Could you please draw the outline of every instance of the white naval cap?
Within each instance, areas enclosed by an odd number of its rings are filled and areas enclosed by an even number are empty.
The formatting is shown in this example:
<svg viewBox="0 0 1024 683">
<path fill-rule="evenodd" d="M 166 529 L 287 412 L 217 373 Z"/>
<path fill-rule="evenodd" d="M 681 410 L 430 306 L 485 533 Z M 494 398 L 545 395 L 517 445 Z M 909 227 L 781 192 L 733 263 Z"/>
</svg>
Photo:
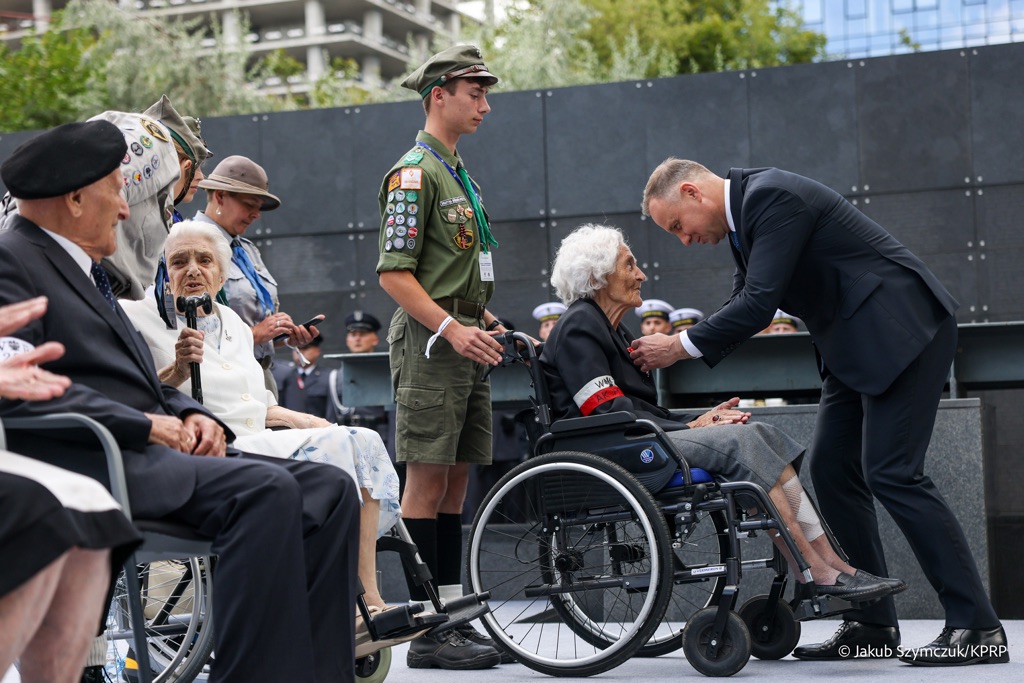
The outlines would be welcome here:
<svg viewBox="0 0 1024 683">
<path fill-rule="evenodd" d="M 670 314 L 673 310 L 673 306 L 663 300 L 657 299 L 645 299 L 640 307 L 635 308 L 635 313 L 642 319 L 650 317 L 659 317 L 668 320 Z"/>
<path fill-rule="evenodd" d="M 686 324 L 692 325 L 702 321 L 705 317 L 701 310 L 693 308 L 680 308 L 672 311 L 669 315 L 670 322 L 673 328 Z"/>
<path fill-rule="evenodd" d="M 539 305 L 533 309 L 532 315 L 535 320 L 542 322 L 549 320 L 557 320 L 567 309 L 565 305 L 559 302 L 550 302 Z"/>
<path fill-rule="evenodd" d="M 780 323 L 793 325 L 794 327 L 798 327 L 802 321 L 800 319 L 785 312 L 778 308 L 772 320 L 772 324 L 776 324 Z"/>
</svg>

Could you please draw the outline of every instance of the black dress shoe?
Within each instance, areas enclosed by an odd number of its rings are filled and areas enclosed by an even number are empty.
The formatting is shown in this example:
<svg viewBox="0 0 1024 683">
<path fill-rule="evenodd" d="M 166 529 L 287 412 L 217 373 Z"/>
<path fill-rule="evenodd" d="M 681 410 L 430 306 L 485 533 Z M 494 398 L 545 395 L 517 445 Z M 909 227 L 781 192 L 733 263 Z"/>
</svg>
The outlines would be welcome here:
<svg viewBox="0 0 1024 683">
<path fill-rule="evenodd" d="M 864 577 L 870 580 L 880 581 L 889 586 L 893 595 L 900 593 L 906 590 L 908 587 L 907 583 L 901 579 L 889 577 L 878 577 L 863 570 L 857 569 L 854 576 Z"/>
<path fill-rule="evenodd" d="M 834 585 L 815 585 L 815 591 L 816 595 L 826 595 L 856 602 L 871 601 L 890 595 L 892 591 L 891 587 L 882 579 L 861 574 L 853 575 L 844 572 L 840 572 Z"/>
<path fill-rule="evenodd" d="M 902 662 L 920 666 L 961 666 L 965 665 L 1010 662 L 1006 636 L 1003 626 L 992 629 L 960 629 L 945 627 L 937 638 L 926 646 L 905 651 L 899 658 Z"/>
<path fill-rule="evenodd" d="M 467 640 L 473 643 L 484 646 L 491 647 L 500 654 L 500 664 L 508 664 L 517 662 L 514 657 L 496 644 L 492 638 L 476 630 L 471 624 L 468 623 L 454 629 Z"/>
<path fill-rule="evenodd" d="M 436 636 L 426 635 L 412 640 L 407 655 L 407 667 L 412 668 L 436 668 L 454 670 L 486 669 L 497 665 L 500 661 L 500 655 L 495 648 L 473 643 L 462 636 L 457 629 L 450 629 Z"/>
<path fill-rule="evenodd" d="M 891 658 L 897 656 L 901 641 L 898 627 L 867 624 L 855 621 L 844 621 L 834 635 L 825 642 L 796 648 L 793 653 L 796 658 L 807 660 L 834 660 L 860 658 Z"/>
</svg>

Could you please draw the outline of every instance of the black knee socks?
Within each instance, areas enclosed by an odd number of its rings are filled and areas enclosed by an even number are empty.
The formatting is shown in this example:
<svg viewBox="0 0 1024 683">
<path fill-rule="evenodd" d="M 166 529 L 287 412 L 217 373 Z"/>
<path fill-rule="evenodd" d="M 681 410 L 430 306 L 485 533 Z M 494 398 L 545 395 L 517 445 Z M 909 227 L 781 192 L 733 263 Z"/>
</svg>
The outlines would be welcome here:
<svg viewBox="0 0 1024 683">
<path fill-rule="evenodd" d="M 440 513 L 437 518 L 436 529 L 436 553 L 437 571 L 435 575 L 437 586 L 462 585 L 461 577 L 463 561 L 462 552 L 463 537 L 461 515 Z"/>
<path fill-rule="evenodd" d="M 404 518 L 403 522 L 412 540 L 416 544 L 420 557 L 427 566 L 436 583 L 438 574 L 438 559 L 437 555 L 438 541 L 438 521 L 434 519 L 412 519 Z M 429 599 L 426 590 L 420 586 L 416 586 L 409 573 L 405 572 L 410 599 L 424 602 Z"/>
</svg>

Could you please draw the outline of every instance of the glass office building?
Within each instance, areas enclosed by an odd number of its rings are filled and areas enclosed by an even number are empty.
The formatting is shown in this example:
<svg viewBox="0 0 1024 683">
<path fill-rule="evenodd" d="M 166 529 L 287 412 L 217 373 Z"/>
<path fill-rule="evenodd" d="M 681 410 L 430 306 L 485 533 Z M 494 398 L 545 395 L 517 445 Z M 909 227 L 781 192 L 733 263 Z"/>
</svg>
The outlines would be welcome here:
<svg viewBox="0 0 1024 683">
<path fill-rule="evenodd" d="M 826 51 L 829 59 L 871 57 L 910 52 L 915 50 L 926 51 L 999 44 L 1024 41 L 1024 0 L 788 0 L 787 4 L 801 14 L 809 29 L 822 33 L 827 37 Z"/>
</svg>

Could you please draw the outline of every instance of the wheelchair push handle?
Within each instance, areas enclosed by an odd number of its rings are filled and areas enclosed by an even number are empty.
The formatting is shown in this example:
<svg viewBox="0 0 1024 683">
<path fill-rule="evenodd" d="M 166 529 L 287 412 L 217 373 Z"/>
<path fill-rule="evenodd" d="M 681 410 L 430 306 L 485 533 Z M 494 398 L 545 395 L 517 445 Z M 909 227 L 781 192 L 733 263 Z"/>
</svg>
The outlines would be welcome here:
<svg viewBox="0 0 1024 683">
<path fill-rule="evenodd" d="M 496 366 L 487 366 L 481 376 L 481 381 L 486 381 L 492 371 L 497 367 L 506 367 L 517 362 L 531 362 L 536 360 L 538 355 L 532 339 L 524 333 L 512 330 L 493 337 L 503 345 L 501 362 Z"/>
</svg>

